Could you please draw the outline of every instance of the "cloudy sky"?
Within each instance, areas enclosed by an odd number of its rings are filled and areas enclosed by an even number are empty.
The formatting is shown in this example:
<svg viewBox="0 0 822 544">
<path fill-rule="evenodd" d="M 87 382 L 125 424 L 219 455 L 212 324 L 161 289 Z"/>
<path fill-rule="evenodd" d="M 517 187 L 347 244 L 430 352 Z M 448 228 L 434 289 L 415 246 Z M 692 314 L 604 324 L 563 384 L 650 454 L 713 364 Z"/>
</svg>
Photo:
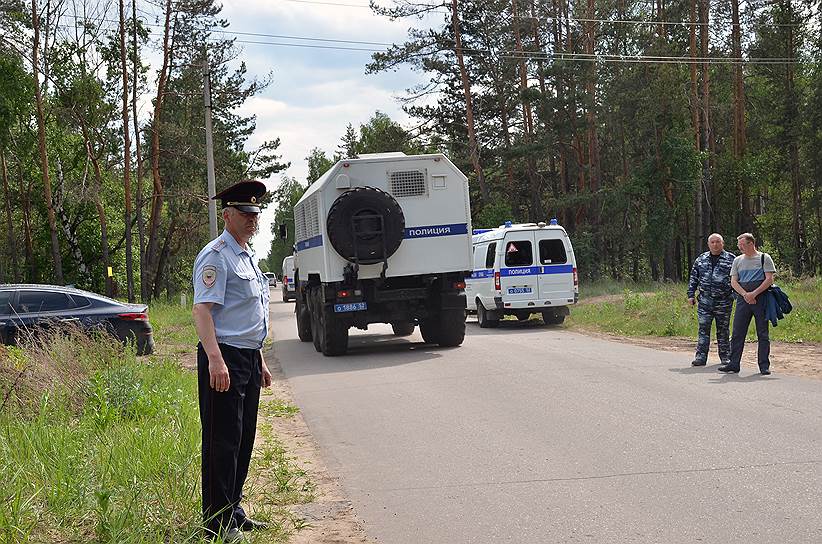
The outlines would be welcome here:
<svg viewBox="0 0 822 544">
<path fill-rule="evenodd" d="M 370 59 L 370 52 L 246 43 L 239 43 L 250 74 L 261 78 L 272 72 L 273 82 L 264 92 L 248 101 L 240 113 L 257 116 L 257 130 L 248 143 L 250 148 L 275 137 L 281 138 L 280 153 L 291 166 L 284 174 L 304 182 L 307 174 L 306 156 L 316 146 L 330 154 L 335 151 L 348 123 L 356 127 L 365 122 L 379 109 L 406 126 L 410 123 L 394 98 L 422 79 L 408 69 L 375 75 L 365 75 L 365 65 Z M 269 36 L 234 36 L 244 42 L 252 41 L 360 48 L 380 48 L 376 46 L 270 37 L 274 35 L 333 40 L 346 40 L 382 43 L 401 43 L 405 39 L 409 25 L 426 25 L 426 21 L 394 21 L 374 15 L 367 6 L 367 0 L 225 0 L 222 14 L 230 23 L 229 31 L 265 34 Z M 263 214 L 260 231 L 253 242 L 259 257 L 267 255 L 271 239 L 270 226 L 273 214 L 272 208 Z M 271 191 L 279 183 L 280 175 L 265 182 Z"/>
</svg>

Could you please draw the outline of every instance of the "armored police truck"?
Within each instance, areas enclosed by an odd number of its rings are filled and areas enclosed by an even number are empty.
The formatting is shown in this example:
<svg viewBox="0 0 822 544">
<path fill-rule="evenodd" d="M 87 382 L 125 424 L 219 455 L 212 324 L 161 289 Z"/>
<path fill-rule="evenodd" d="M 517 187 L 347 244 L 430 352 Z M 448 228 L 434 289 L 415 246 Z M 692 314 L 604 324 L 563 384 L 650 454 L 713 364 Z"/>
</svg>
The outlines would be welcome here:
<svg viewBox="0 0 822 544">
<path fill-rule="evenodd" d="M 466 282 L 466 293 L 469 309 L 476 310 L 479 326 L 483 328 L 497 327 L 503 315 L 514 315 L 520 320 L 527 320 L 532 313 L 541 313 L 545 324 L 561 324 L 569 313 L 568 305 L 576 304 L 578 297 L 578 277 L 575 259 L 571 242 L 564 228 L 553 218 L 549 224 L 541 223 L 514 224 L 510 221 L 496 229 L 478 229 L 473 232 L 473 272 Z"/>
<path fill-rule="evenodd" d="M 407 156 L 403 153 L 370 154 L 340 161 L 309 187 L 294 209 L 297 293 L 296 316 L 298 335 L 302 341 L 312 341 L 316 350 L 328 356 L 345 354 L 347 348 L 349 327 L 365 329 L 372 323 L 390 323 L 396 336 L 411 335 L 418 324 L 424 341 L 442 346 L 457 346 L 464 340 L 466 300 L 464 292 L 465 280 L 471 269 L 471 221 L 467 178 L 442 154 Z"/>
</svg>

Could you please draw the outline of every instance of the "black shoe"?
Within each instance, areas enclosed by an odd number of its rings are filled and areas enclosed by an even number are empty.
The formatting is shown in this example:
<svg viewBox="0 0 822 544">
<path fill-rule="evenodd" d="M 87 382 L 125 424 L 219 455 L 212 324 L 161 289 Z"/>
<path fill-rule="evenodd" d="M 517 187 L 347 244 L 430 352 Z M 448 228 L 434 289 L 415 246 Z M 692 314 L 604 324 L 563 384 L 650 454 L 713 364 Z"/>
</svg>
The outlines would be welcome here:
<svg viewBox="0 0 822 544">
<path fill-rule="evenodd" d="M 760 369 L 760 374 L 763 375 L 770 375 L 771 373 L 772 372 L 768 369 Z"/>
<path fill-rule="evenodd" d="M 706 366 L 706 361 L 695 360 L 693 361 L 692 361 L 691 365 L 695 367 L 704 366 Z"/>
<path fill-rule="evenodd" d="M 267 523 L 249 518 L 245 518 L 239 525 L 239 529 L 243 531 L 256 531 L 265 530 L 269 528 L 268 522 Z"/>
<path fill-rule="evenodd" d="M 741 370 L 738 368 L 734 368 L 727 364 L 719 366 L 717 370 L 721 372 L 730 373 L 737 373 Z"/>
</svg>

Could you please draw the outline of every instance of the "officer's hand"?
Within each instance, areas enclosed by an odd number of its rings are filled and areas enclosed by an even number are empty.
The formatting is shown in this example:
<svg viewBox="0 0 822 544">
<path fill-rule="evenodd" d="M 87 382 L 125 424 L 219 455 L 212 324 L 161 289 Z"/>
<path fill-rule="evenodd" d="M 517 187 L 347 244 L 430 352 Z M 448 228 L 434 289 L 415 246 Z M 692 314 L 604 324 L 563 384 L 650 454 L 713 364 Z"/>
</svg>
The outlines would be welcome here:
<svg viewBox="0 0 822 544">
<path fill-rule="evenodd" d="M 267 388 L 271 386 L 272 382 L 272 376 L 269 370 L 265 364 L 263 364 L 262 369 L 261 384 L 263 388 Z"/>
<path fill-rule="evenodd" d="M 219 360 L 209 362 L 210 387 L 214 389 L 218 392 L 224 392 L 228 390 L 230 385 L 230 379 L 228 370 L 224 361 L 221 357 Z"/>
<path fill-rule="evenodd" d="M 691 306 L 695 305 L 695 300 L 694 298 L 690 298 L 689 297 L 688 302 Z"/>
</svg>

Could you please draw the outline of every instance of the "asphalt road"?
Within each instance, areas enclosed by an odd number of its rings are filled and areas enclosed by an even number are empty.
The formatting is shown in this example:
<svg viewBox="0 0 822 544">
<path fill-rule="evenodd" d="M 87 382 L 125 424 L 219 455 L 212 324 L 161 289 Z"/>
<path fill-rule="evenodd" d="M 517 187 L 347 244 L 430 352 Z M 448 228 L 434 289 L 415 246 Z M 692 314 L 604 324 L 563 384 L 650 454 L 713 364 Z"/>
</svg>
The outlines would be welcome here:
<svg viewBox="0 0 822 544">
<path fill-rule="evenodd" d="M 822 543 L 822 382 L 778 375 L 763 377 L 744 369 L 741 375 L 721 375 L 715 365 L 693 370 L 687 356 L 606 341 L 530 323 L 505 323 L 498 330 L 481 329 L 471 321 L 463 347 L 443 349 L 423 344 L 418 332 L 408 338 L 394 338 L 388 325 L 374 325 L 367 331 L 352 331 L 349 356 L 328 359 L 297 339 L 292 303 L 271 302 L 275 353 L 292 387 L 294 396 L 331 470 L 338 475 L 370 537 L 384 543 L 496 543 L 621 542 Z"/>
</svg>

